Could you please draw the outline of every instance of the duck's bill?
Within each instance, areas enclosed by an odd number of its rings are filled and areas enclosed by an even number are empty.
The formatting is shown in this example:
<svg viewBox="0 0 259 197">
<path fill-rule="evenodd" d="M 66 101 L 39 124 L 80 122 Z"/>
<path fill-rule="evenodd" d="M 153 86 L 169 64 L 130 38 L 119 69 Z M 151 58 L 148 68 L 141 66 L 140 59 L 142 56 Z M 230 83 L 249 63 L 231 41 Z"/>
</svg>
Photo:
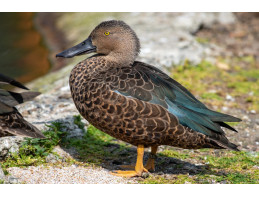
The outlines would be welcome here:
<svg viewBox="0 0 259 197">
<path fill-rule="evenodd" d="M 62 52 L 57 54 L 56 57 L 73 58 L 71 57 L 77 56 L 94 52 L 96 52 L 96 48 L 97 47 L 93 46 L 90 36 L 89 38 L 75 46 L 66 50 Z"/>
</svg>

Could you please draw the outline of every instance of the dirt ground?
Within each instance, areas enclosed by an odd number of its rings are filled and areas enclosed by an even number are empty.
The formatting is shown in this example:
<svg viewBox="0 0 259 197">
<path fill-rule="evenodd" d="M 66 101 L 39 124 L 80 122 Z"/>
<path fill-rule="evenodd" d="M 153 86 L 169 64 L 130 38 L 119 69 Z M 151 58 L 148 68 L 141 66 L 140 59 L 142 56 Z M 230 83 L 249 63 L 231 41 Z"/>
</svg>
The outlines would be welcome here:
<svg viewBox="0 0 259 197">
<path fill-rule="evenodd" d="M 251 56 L 255 57 L 256 61 L 256 65 L 259 70 L 259 13 L 235 13 L 237 21 L 233 24 L 224 25 L 222 24 L 216 24 L 210 28 L 205 28 L 201 27 L 199 31 L 195 34 L 196 36 L 208 39 L 209 41 L 217 44 L 225 49 L 220 56 L 224 57 L 233 56 L 231 57 Z"/>
</svg>

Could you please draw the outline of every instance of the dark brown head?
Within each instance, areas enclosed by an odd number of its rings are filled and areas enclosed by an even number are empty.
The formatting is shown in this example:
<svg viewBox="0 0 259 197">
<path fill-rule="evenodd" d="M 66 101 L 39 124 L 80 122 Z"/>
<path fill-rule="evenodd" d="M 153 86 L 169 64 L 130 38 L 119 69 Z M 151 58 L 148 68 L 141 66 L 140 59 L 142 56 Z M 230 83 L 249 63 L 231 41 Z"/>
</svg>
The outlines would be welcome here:
<svg viewBox="0 0 259 197">
<path fill-rule="evenodd" d="M 86 40 L 79 44 L 56 55 L 58 57 L 63 57 L 70 58 L 79 55 L 95 52 L 106 57 L 108 61 L 113 61 L 122 64 L 132 64 L 138 55 L 140 50 L 140 45 L 139 40 L 134 31 L 125 23 L 122 21 L 112 20 L 110 21 L 105 21 L 100 24 L 92 31 L 90 35 Z"/>
</svg>

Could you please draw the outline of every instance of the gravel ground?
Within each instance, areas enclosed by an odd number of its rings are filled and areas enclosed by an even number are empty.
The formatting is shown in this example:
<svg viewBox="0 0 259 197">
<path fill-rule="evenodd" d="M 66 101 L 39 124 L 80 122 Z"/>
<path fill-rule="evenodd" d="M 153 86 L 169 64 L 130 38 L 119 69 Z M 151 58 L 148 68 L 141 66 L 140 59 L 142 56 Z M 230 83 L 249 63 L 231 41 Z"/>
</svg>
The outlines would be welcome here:
<svg viewBox="0 0 259 197">
<path fill-rule="evenodd" d="M 27 168 L 23 168 L 13 167 L 8 169 L 8 172 L 18 179 L 19 183 L 36 184 L 117 184 L 136 183 L 135 181 L 128 179 L 111 175 L 108 171 L 102 168 L 81 167 L 81 166 L 73 165 L 69 167 L 62 167 L 60 168 L 56 167 L 52 167 L 36 166 L 38 167 L 31 166 Z"/>
</svg>

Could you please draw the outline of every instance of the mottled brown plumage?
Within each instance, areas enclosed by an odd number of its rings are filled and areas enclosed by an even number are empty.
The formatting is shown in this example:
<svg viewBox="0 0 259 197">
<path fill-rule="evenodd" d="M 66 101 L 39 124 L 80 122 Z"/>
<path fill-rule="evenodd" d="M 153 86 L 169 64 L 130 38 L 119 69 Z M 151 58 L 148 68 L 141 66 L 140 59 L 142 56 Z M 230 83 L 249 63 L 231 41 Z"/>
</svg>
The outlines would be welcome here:
<svg viewBox="0 0 259 197">
<path fill-rule="evenodd" d="M 39 138 L 45 138 L 45 136 L 34 126 L 25 120 L 15 107 L 17 105 L 25 102 L 31 100 L 40 94 L 39 92 L 27 92 L 17 93 L 9 91 L 2 89 L 0 89 L 0 137 L 11 136 L 21 136 Z M 20 83 L 9 77 L 0 74 L 0 82 L 12 85 L 20 88 L 27 89 L 28 89 Z"/>
<path fill-rule="evenodd" d="M 75 66 L 71 73 L 69 81 L 73 100 L 77 108 L 81 115 L 97 128 L 116 138 L 137 146 L 138 146 L 140 156 L 143 152 L 142 147 L 151 147 L 155 155 L 158 145 L 167 145 L 190 149 L 205 148 L 228 148 L 233 150 L 237 150 L 236 145 L 229 142 L 220 126 L 235 130 L 231 127 L 223 122 L 226 121 L 234 122 L 240 120 L 234 117 L 209 110 L 207 107 L 200 102 L 186 89 L 163 72 L 152 66 L 141 62 L 135 61 L 140 49 L 139 41 L 136 35 L 132 29 L 122 21 L 106 21 L 97 26 L 90 35 L 88 39 L 74 47 L 63 52 L 57 55 L 59 57 L 71 57 L 91 52 L 95 52 L 98 54 L 84 60 Z M 126 176 L 131 176 L 140 175 L 146 169 L 141 166 L 141 162 L 137 162 L 135 171 L 117 173 Z M 147 165 L 148 170 L 152 170 L 153 162 L 152 157 Z M 138 157 L 138 161 L 143 161 Z"/>
</svg>

